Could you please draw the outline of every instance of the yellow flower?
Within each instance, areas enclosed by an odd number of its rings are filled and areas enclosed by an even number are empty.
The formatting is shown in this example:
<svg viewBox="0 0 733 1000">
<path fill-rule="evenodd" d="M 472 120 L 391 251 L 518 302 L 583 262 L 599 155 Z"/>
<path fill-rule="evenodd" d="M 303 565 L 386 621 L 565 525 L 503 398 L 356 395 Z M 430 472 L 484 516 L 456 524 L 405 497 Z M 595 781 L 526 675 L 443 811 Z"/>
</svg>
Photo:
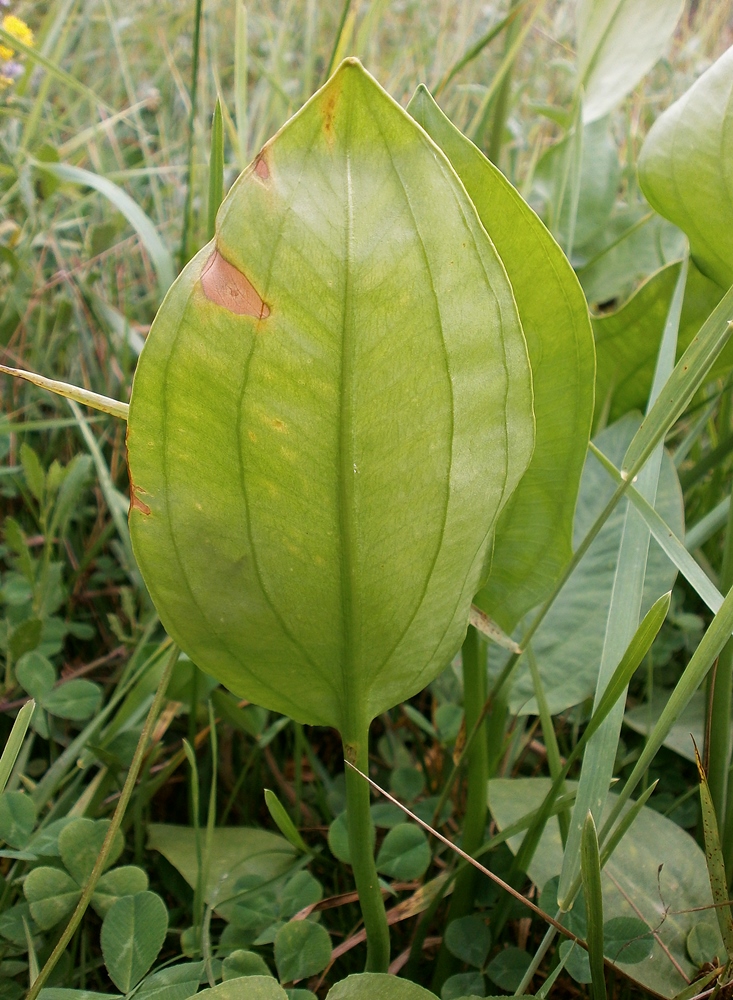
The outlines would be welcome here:
<svg viewBox="0 0 733 1000">
<path fill-rule="evenodd" d="M 21 19 L 14 15 L 5 15 L 2 21 L 2 28 L 9 34 L 16 38 L 22 43 L 27 46 L 32 46 L 34 41 L 34 36 L 32 31 L 26 23 Z M 14 50 L 6 45 L 0 43 L 0 60 L 10 60 L 14 54 Z"/>
</svg>

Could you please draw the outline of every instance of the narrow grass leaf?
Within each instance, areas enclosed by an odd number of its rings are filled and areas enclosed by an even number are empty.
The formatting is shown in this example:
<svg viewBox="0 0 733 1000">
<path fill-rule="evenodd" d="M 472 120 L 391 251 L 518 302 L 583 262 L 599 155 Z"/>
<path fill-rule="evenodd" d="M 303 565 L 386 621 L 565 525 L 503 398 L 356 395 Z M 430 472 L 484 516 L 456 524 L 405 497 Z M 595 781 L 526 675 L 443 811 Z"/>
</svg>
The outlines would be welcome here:
<svg viewBox="0 0 733 1000">
<path fill-rule="evenodd" d="M 696 744 L 695 746 L 695 756 L 700 782 L 700 796 L 706 860 L 716 915 L 729 961 L 733 959 L 733 915 L 728 904 L 728 886 L 715 809 L 706 774 Z"/>
<path fill-rule="evenodd" d="M 600 833 L 600 842 L 604 843 L 628 800 L 646 772 L 669 732 L 699 687 L 733 631 L 733 588 L 726 596 L 719 611 L 715 616 L 670 696 L 656 724 L 649 735 L 639 758 L 618 797 Z"/>
<path fill-rule="evenodd" d="M 122 419 L 127 420 L 129 404 L 105 396 L 70 384 L 47 378 L 38 374 L 6 366 L 0 364 L 0 372 L 20 378 L 58 395 Z"/>
<path fill-rule="evenodd" d="M 35 701 L 29 700 L 20 710 L 15 720 L 10 734 L 0 757 L 0 794 L 5 789 L 22 746 L 35 709 Z"/>
<path fill-rule="evenodd" d="M 514 22 L 528 4 L 529 0 L 519 0 L 502 19 L 495 24 L 460 56 L 446 72 L 432 91 L 433 97 L 437 99 L 442 92 L 455 76 L 479 55 L 497 37 Z"/>
<path fill-rule="evenodd" d="M 85 169 L 63 163 L 43 162 L 36 162 L 36 168 L 50 174 L 62 181 L 93 188 L 105 197 L 127 220 L 137 233 L 150 258 L 157 275 L 160 299 L 164 296 L 174 279 L 174 271 L 173 258 L 163 242 L 153 222 L 132 197 L 116 184 L 107 178 Z"/>
<path fill-rule="evenodd" d="M 723 601 L 722 595 L 689 552 L 691 547 L 688 534 L 687 545 L 683 544 L 653 506 L 631 485 L 625 492 L 645 522 L 655 540 L 713 613 L 718 611 Z M 623 482 L 623 475 L 592 442 L 589 449 L 617 483 Z M 730 498 L 726 500 L 726 514 L 729 506 Z"/>
<path fill-rule="evenodd" d="M 224 142 L 221 103 L 217 97 L 212 123 L 211 146 L 209 168 L 208 217 L 207 239 L 212 239 L 215 234 L 216 215 L 223 198 Z"/>
<path fill-rule="evenodd" d="M 298 850 L 309 854 L 310 851 L 278 797 L 272 790 L 265 788 L 264 795 L 266 804 L 271 817 L 284 837 Z"/>
<path fill-rule="evenodd" d="M 587 939 L 594 1000 L 605 1000 L 606 994 L 604 963 L 603 906 L 601 880 L 601 869 L 598 840 L 592 813 L 588 811 L 583 828 L 581 844 L 581 869 L 587 917 Z"/>
<path fill-rule="evenodd" d="M 243 0 L 237 0 L 235 18 L 235 43 L 234 66 L 235 79 L 234 88 L 234 99 L 238 148 L 238 154 L 240 169 L 244 169 L 248 162 L 248 147 L 247 143 L 248 131 L 248 31 L 247 10 Z"/>
<path fill-rule="evenodd" d="M 595 706 L 599 703 L 611 675 L 635 633 L 641 611 L 650 539 L 649 528 L 630 503 L 627 508 L 618 556 L 595 697 Z M 566 845 L 558 896 L 559 905 L 566 910 L 571 901 L 567 891 L 577 875 L 578 859 L 583 827 L 589 809 L 600 822 L 613 771 L 624 710 L 624 700 L 621 695 L 585 752 L 575 806 Z M 682 266 L 671 302 L 660 347 L 649 403 L 651 409 L 667 383 L 674 364 L 681 311 L 687 277 L 687 261 Z M 654 507 L 664 451 L 662 440 L 658 439 L 638 477 L 637 491 Z"/>
</svg>

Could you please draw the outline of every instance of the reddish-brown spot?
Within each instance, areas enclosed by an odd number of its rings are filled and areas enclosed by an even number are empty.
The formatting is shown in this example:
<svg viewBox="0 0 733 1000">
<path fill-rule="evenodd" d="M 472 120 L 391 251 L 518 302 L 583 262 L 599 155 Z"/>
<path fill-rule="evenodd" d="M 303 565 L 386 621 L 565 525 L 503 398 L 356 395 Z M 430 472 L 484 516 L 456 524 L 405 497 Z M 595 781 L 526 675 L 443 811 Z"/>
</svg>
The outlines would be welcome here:
<svg viewBox="0 0 733 1000">
<path fill-rule="evenodd" d="M 254 172 L 262 181 L 268 181 L 270 176 L 269 168 L 265 157 L 265 153 L 263 150 L 256 159 L 254 168 Z"/>
<path fill-rule="evenodd" d="M 138 494 L 142 493 L 146 495 L 145 491 L 138 487 L 131 481 L 130 486 L 130 493 L 131 499 L 130 506 L 130 510 L 137 509 L 144 515 L 149 516 L 151 513 L 151 508 L 141 500 Z"/>
<path fill-rule="evenodd" d="M 322 105 L 323 127 L 326 138 L 329 143 L 333 142 L 334 134 L 334 121 L 335 111 L 339 93 L 331 87 Z"/>
<path fill-rule="evenodd" d="M 252 285 L 248 278 L 222 257 L 217 249 L 209 259 L 201 275 L 201 282 L 204 293 L 208 299 L 237 315 L 248 315 L 261 320 L 270 316 L 270 309 Z"/>
</svg>

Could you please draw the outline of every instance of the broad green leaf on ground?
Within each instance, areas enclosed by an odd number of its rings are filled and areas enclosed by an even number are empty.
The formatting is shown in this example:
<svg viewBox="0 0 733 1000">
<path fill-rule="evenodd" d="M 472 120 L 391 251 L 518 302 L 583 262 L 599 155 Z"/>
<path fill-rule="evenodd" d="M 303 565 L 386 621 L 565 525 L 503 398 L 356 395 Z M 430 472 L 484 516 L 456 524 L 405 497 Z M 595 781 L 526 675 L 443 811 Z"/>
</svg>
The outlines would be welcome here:
<svg viewBox="0 0 733 1000">
<path fill-rule="evenodd" d="M 447 926 L 444 933 L 445 944 L 450 953 L 467 964 L 479 968 L 484 965 L 491 946 L 491 933 L 485 921 L 475 915 L 469 915 L 452 920 Z"/>
<path fill-rule="evenodd" d="M 440 992 L 441 1000 L 458 1000 L 462 997 L 482 997 L 485 993 L 485 980 L 483 975 L 478 969 L 469 972 L 459 973 L 449 976 L 444 982 Z"/>
<path fill-rule="evenodd" d="M 156 959 L 166 937 L 168 926 L 168 913 L 161 897 L 151 891 L 143 891 L 131 896 L 125 896 L 114 902 L 107 912 L 102 925 L 100 940 L 105 965 L 112 981 L 124 993 L 128 993 L 142 978 Z"/>
<path fill-rule="evenodd" d="M 435 995 L 426 989 L 408 980 L 385 974 L 375 973 L 364 973 L 352 975 L 333 986 L 327 995 L 327 1000 L 436 1000 Z"/>
<path fill-rule="evenodd" d="M 597 356 L 596 383 L 596 414 L 608 412 L 611 422 L 633 409 L 642 409 L 646 404 L 651 386 L 658 351 L 671 299 L 679 274 L 680 263 L 673 263 L 659 270 L 619 309 L 612 313 L 592 318 Z M 677 354 L 679 358 L 722 297 L 722 290 L 690 263 L 680 324 Z M 722 350 L 710 373 L 711 378 L 724 374 L 733 366 L 733 341 Z"/>
<path fill-rule="evenodd" d="M 81 887 L 67 873 L 57 868 L 42 866 L 31 870 L 25 880 L 23 888 L 34 921 L 41 929 L 46 930 L 53 927 L 72 912 L 81 895 Z"/>
<path fill-rule="evenodd" d="M 123 896 L 134 895 L 148 889 L 148 878 L 146 872 L 141 868 L 132 865 L 114 868 L 102 875 L 97 884 L 92 899 L 92 905 L 98 914 L 103 917 L 114 903 Z"/>
<path fill-rule="evenodd" d="M 627 501 L 622 499 L 564 587 L 533 638 L 532 643 L 551 714 L 556 714 L 592 696 L 595 690 Z M 597 460 L 590 453 L 584 468 L 574 526 L 574 545 L 578 545 L 612 495 L 615 485 Z M 660 472 L 656 509 L 679 538 L 684 532 L 682 496 L 673 462 L 665 455 Z M 652 538 L 650 545 L 646 572 L 642 616 L 661 595 L 671 589 L 677 571 Z M 622 461 L 625 451 L 640 423 L 639 415 L 630 414 L 600 433 L 594 440 L 599 449 L 613 461 Z M 516 714 L 538 714 L 530 668 L 521 664 L 509 698 L 510 710 Z"/>
<path fill-rule="evenodd" d="M 536 429 L 535 448 L 530 465 L 497 524 L 490 576 L 477 601 L 506 630 L 511 630 L 522 615 L 544 598 L 571 555 L 572 520 L 590 426 L 594 353 L 586 303 L 571 266 L 545 226 L 497 168 L 453 126 L 422 86 L 407 108 L 445 153 L 468 191 L 510 277 L 532 364 Z"/>
<path fill-rule="evenodd" d="M 222 965 L 222 979 L 226 981 L 239 977 L 257 975 L 272 975 L 261 955 L 251 951 L 241 949 L 237 949 L 224 959 Z"/>
<path fill-rule="evenodd" d="M 696 760 L 691 735 L 699 746 L 703 745 L 707 707 L 705 694 L 702 690 L 695 693 L 664 741 L 664 746 L 692 762 Z M 668 700 L 670 691 L 655 689 L 651 703 L 644 702 L 627 711 L 624 718 L 625 724 L 635 731 L 643 735 L 648 735 L 658 720 Z M 730 730 L 733 738 L 733 722 Z"/>
<path fill-rule="evenodd" d="M 686 984 L 660 945 L 665 946 L 689 978 L 696 972 L 686 952 L 685 941 L 692 927 L 701 919 L 715 919 L 713 911 L 691 912 L 696 907 L 712 906 L 712 899 L 704 854 L 693 838 L 668 818 L 645 806 L 629 831 L 604 867 L 602 876 L 604 912 L 608 922 L 615 917 L 640 917 L 657 935 L 650 958 L 638 963 L 618 965 L 627 976 L 658 994 L 673 998 Z M 538 806 L 551 785 L 550 779 L 497 779 L 489 782 L 489 806 L 500 830 Z M 553 817 L 548 823 L 529 869 L 529 877 L 540 888 L 562 869 L 562 844 L 557 818 Z M 509 846 L 515 853 L 522 839 L 520 835 L 509 840 Z M 607 810 L 613 806 L 616 796 L 610 793 Z"/>
<path fill-rule="evenodd" d="M 223 982 L 216 986 L 202 991 L 195 995 L 203 1000 L 287 1000 L 287 994 L 274 978 L 263 976 L 248 976 L 233 979 Z"/>
<path fill-rule="evenodd" d="M 515 946 L 510 946 L 500 951 L 492 960 L 485 971 L 493 983 L 508 991 L 514 992 L 519 986 L 531 962 L 531 958 L 528 952 Z"/>
<path fill-rule="evenodd" d="M 679 226 L 689 237 L 692 256 L 701 271 L 725 289 L 733 282 L 733 48 L 730 48 L 700 77 L 686 93 L 657 119 L 644 142 L 638 164 L 640 183 L 648 200 L 656 210 Z"/>
<path fill-rule="evenodd" d="M 614 206 L 621 177 L 621 168 L 616 147 L 610 133 L 608 119 L 603 119 L 587 125 L 583 128 L 579 196 L 573 246 L 579 251 L 587 244 L 599 238 L 605 229 Z M 548 149 L 539 160 L 533 180 L 532 201 L 537 204 L 540 215 L 547 221 L 556 216 L 561 198 L 562 206 L 557 224 L 553 228 L 562 244 L 567 245 L 571 200 L 568 179 L 568 147 L 573 138 L 565 138 Z"/>
<path fill-rule="evenodd" d="M 225 902 L 235 891 L 234 886 L 238 879 L 258 875 L 263 883 L 281 877 L 288 872 L 299 856 L 297 851 L 282 837 L 265 830 L 243 827 L 226 827 L 213 830 L 204 894 L 206 902 L 216 907 L 218 913 L 228 918 L 232 905 Z M 148 847 L 161 853 L 181 873 L 191 887 L 196 888 L 198 874 L 196 835 L 194 828 L 165 824 L 149 824 L 148 829 Z"/>
<path fill-rule="evenodd" d="M 585 121 L 592 121 L 609 113 L 630 93 L 666 51 L 684 7 L 684 0 L 579 0 L 576 9 L 578 84 L 584 90 L 583 113 Z"/>
<path fill-rule="evenodd" d="M 128 426 L 133 549 L 166 630 L 197 664 L 239 695 L 303 722 L 336 726 L 350 739 L 360 739 L 370 718 L 421 689 L 446 665 L 465 635 L 470 605 L 484 570 L 493 525 L 528 465 L 533 445 L 532 392 L 526 345 L 506 273 L 460 182 L 442 152 L 357 63 L 348 59 L 332 78 L 270 142 L 234 185 L 218 213 L 217 239 L 198 254 L 174 284 L 147 338 L 135 376 Z"/>
</svg>

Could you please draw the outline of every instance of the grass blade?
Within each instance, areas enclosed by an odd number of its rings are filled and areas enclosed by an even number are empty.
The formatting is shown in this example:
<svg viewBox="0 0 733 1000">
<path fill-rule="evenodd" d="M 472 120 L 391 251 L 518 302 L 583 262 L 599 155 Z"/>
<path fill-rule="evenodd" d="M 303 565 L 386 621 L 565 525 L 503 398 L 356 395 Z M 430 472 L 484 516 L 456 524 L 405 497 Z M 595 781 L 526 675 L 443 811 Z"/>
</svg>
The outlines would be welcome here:
<svg viewBox="0 0 733 1000">
<path fill-rule="evenodd" d="M 137 233 L 150 258 L 157 275 L 160 296 L 161 300 L 174 280 L 174 269 L 172 257 L 163 242 L 153 222 L 128 193 L 106 177 L 76 166 L 60 163 L 35 161 L 35 165 L 38 169 L 51 174 L 59 180 L 93 188 L 105 197 L 127 220 Z"/>
<path fill-rule="evenodd" d="M 694 745 L 695 757 L 700 780 L 700 796 L 706 861 L 713 899 L 716 905 L 715 910 L 723 940 L 729 961 L 733 959 L 733 916 L 728 901 L 727 881 L 715 809 L 706 774 L 696 745 Z"/>
<path fill-rule="evenodd" d="M 234 70 L 235 74 L 234 95 L 238 149 L 238 156 L 240 169 L 244 169 L 248 162 L 248 27 L 246 6 L 242 0 L 238 0 L 236 7 L 235 24 L 235 61 Z"/>
<path fill-rule="evenodd" d="M 652 535 L 668 557 L 693 587 L 714 614 L 719 610 L 723 601 L 722 595 L 689 552 L 688 546 L 684 545 L 654 508 L 632 485 L 627 488 L 627 495 L 646 523 Z M 617 483 L 623 482 L 623 475 L 591 441 L 590 450 Z M 728 497 L 726 509 L 730 506 Z"/>
<path fill-rule="evenodd" d="M 599 702 L 611 674 L 622 657 L 635 632 L 641 611 L 650 538 L 650 531 L 633 506 L 628 504 L 618 555 L 594 704 Z M 589 809 L 600 822 L 613 772 L 624 709 L 624 700 L 620 696 L 603 725 L 588 746 L 583 762 L 575 807 L 563 859 L 563 865 L 558 892 L 558 901 L 561 908 L 567 909 L 570 902 L 568 892 L 577 874 L 583 827 Z M 660 347 L 649 402 L 652 410 L 673 369 L 688 268 L 684 260 L 670 306 Z M 655 502 L 663 453 L 663 442 L 659 440 L 639 474 L 637 490 L 652 507 Z"/>
<path fill-rule="evenodd" d="M 432 95 L 436 100 L 454 77 L 471 62 L 496 38 L 514 22 L 527 5 L 530 0 L 521 0 L 510 10 L 506 16 L 494 25 L 455 62 L 446 72 L 432 91 Z"/>
<path fill-rule="evenodd" d="M 606 992 L 603 947 L 603 909 L 600 856 L 597 835 L 592 813 L 588 811 L 583 828 L 581 846 L 581 870 L 587 916 L 587 939 L 594 1000 L 606 1000 Z"/>
<path fill-rule="evenodd" d="M 0 794 L 5 789 L 22 746 L 35 708 L 35 701 L 29 700 L 20 710 L 15 720 L 10 734 L 0 757 Z"/>
<path fill-rule="evenodd" d="M 207 231 L 207 239 L 210 240 L 215 236 L 216 216 L 223 198 L 224 170 L 224 142 L 221 103 L 217 97 L 212 125 L 211 148 L 209 168 L 208 226 Z"/>
<path fill-rule="evenodd" d="M 0 372 L 23 379 L 39 387 L 66 398 L 119 418 L 127 420 L 129 409 L 129 404 L 108 397 L 67 383 L 47 378 L 38 374 L 6 366 L 0 364 Z"/>
<path fill-rule="evenodd" d="M 720 609 L 711 623 L 669 698 L 656 724 L 649 735 L 639 758 L 618 797 L 600 833 L 600 842 L 604 843 L 630 797 L 640 782 L 671 729 L 706 676 L 733 631 L 733 588 L 726 596 Z"/>
</svg>

